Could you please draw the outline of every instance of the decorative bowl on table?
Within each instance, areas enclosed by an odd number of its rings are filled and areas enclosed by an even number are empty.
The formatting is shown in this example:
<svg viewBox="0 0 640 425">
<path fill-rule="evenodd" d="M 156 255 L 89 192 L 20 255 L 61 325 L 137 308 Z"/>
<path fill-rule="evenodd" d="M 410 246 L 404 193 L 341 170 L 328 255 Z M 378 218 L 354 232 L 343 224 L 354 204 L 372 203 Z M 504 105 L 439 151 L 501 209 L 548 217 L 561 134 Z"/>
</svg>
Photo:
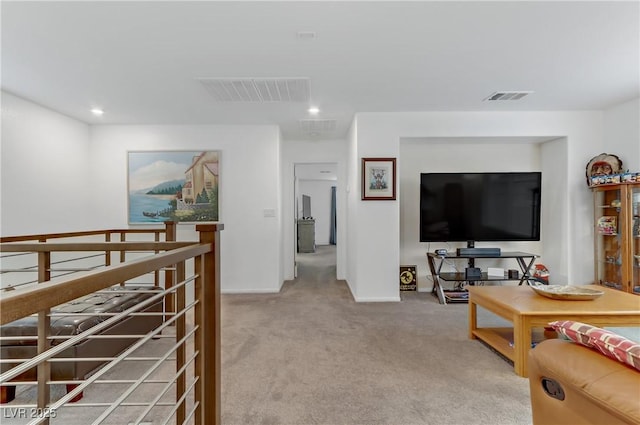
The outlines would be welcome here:
<svg viewBox="0 0 640 425">
<path fill-rule="evenodd" d="M 531 285 L 530 288 L 540 295 L 549 298 L 557 300 L 571 300 L 575 301 L 586 300 L 592 300 L 597 298 L 604 294 L 604 291 L 588 288 L 582 286 L 562 285 Z"/>
</svg>

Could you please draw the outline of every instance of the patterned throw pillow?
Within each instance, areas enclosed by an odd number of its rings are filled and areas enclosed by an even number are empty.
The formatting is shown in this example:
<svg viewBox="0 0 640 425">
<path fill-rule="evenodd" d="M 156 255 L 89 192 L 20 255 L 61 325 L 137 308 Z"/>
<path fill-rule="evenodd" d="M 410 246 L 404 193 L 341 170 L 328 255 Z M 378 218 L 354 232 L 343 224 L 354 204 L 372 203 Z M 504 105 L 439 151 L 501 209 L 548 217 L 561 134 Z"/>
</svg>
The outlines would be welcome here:
<svg viewBox="0 0 640 425">
<path fill-rule="evenodd" d="M 588 332 L 595 328 L 590 325 L 579 322 L 571 321 L 555 321 L 548 324 L 556 331 L 570 340 L 582 345 L 592 348 L 594 347 Z"/>
<path fill-rule="evenodd" d="M 591 340 L 595 348 L 603 354 L 607 356 L 629 365 L 640 371 L 640 344 L 634 342 L 624 337 L 609 331 L 601 329 L 595 329 L 590 332 Z"/>
<path fill-rule="evenodd" d="M 607 330 L 583 323 L 572 321 L 556 321 L 548 324 L 554 329 L 571 340 L 582 345 L 592 348 L 609 357 L 618 361 L 626 364 L 640 371 L 640 344 Z"/>
</svg>

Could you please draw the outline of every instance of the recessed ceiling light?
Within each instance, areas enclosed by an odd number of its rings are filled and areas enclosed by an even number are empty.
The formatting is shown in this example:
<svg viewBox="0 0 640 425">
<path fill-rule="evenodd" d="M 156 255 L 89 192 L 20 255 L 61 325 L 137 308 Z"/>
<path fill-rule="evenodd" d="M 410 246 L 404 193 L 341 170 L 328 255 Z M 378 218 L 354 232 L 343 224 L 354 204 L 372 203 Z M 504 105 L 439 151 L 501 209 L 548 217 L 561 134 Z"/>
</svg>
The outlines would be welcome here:
<svg viewBox="0 0 640 425">
<path fill-rule="evenodd" d="M 314 115 L 319 113 L 320 111 L 318 107 L 310 107 L 308 110 L 309 113 Z"/>
<path fill-rule="evenodd" d="M 94 115 L 99 116 L 103 115 L 104 113 L 104 111 L 100 108 L 92 108 L 91 111 Z"/>
</svg>

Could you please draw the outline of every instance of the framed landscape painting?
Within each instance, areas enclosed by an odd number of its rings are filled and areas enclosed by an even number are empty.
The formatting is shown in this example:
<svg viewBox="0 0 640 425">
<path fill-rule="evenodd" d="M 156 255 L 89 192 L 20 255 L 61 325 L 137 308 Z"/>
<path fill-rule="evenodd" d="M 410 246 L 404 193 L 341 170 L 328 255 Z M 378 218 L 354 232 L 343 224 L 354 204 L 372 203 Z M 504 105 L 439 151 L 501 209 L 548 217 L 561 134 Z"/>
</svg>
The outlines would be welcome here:
<svg viewBox="0 0 640 425">
<path fill-rule="evenodd" d="M 186 222 L 214 222 L 219 220 L 219 202 L 218 198 L 220 151 L 130 151 L 128 155 L 128 208 L 130 224 L 147 224 L 167 221 Z"/>
</svg>

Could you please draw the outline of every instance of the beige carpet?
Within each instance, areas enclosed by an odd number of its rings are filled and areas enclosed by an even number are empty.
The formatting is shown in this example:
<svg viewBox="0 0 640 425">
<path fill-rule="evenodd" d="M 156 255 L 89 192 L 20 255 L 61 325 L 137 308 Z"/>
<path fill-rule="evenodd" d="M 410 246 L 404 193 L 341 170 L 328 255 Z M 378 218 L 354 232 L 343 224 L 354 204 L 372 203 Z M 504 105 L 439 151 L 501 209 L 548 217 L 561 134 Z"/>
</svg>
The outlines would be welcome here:
<svg viewBox="0 0 640 425">
<path fill-rule="evenodd" d="M 315 254 L 298 255 L 299 275 L 296 281 L 287 282 L 279 295 L 224 295 L 223 300 L 223 423 L 228 424 L 497 424 L 514 425 L 531 423 L 528 381 L 514 374 L 512 366 L 481 343 L 467 338 L 467 304 L 441 305 L 428 293 L 403 292 L 401 303 L 354 303 L 345 281 L 335 281 L 335 248 L 321 246 Z M 481 315 L 482 324 L 500 319 Z"/>
<path fill-rule="evenodd" d="M 509 364 L 481 343 L 467 338 L 467 304 L 441 305 L 428 293 L 404 292 L 400 303 L 354 303 L 345 281 L 335 281 L 335 247 L 321 246 L 315 254 L 298 255 L 299 275 L 297 281 L 287 282 L 279 294 L 243 295 L 224 295 L 222 299 L 222 418 L 225 425 L 259 424 L 322 425 L 388 424 L 396 425 L 429 424 L 438 425 L 455 424 L 520 425 L 531 424 L 528 381 L 517 376 Z M 52 424 L 87 425 L 98 416 L 94 409 L 78 407 L 61 408 Z M 83 402 L 113 402 L 124 389 L 121 385 L 103 385 L 87 388 Z M 108 378 L 136 378 L 146 366 L 140 362 L 130 362 L 111 371 Z M 104 423 L 125 425 L 142 411 L 139 407 L 120 408 Z M 154 355 L 165 351 L 172 341 L 164 339 L 150 342 L 135 355 Z M 148 384 L 134 394 L 133 400 L 152 400 L 162 385 Z M 21 388 L 16 400 L 5 408 L 33 400 L 34 389 Z M 144 420 L 158 425 L 169 409 L 162 408 Z M 18 425 L 28 421 L 6 418 L 4 409 L 1 424 Z M 481 325 L 502 322 L 497 317 L 480 316 Z M 168 377 L 173 366 L 169 364 L 153 378 Z M 54 400 L 64 394 L 64 386 L 56 386 L 52 392 Z"/>
</svg>

